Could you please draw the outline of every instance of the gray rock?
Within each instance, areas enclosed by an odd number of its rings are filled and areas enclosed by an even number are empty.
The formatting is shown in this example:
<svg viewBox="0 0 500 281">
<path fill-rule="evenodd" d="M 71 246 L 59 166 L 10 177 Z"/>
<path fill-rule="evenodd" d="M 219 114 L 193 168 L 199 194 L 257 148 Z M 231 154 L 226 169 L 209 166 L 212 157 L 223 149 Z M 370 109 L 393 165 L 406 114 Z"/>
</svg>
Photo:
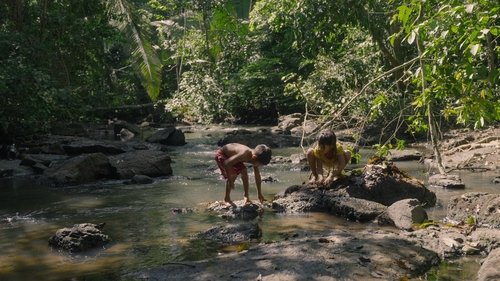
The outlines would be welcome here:
<svg viewBox="0 0 500 281">
<path fill-rule="evenodd" d="M 98 225 L 90 223 L 83 223 L 81 224 L 77 224 L 70 228 L 65 228 L 57 230 L 56 234 L 51 237 L 48 242 L 51 247 L 68 251 L 73 253 L 85 251 L 97 247 L 101 247 L 111 241 L 108 235 L 103 234 L 101 231 L 105 224 L 100 224 Z"/>
<path fill-rule="evenodd" d="M 101 179 L 108 179 L 116 177 L 116 169 L 111 164 L 107 156 L 102 153 L 93 153 L 91 154 L 80 155 L 69 159 L 65 161 L 60 165 L 56 165 L 44 171 L 44 175 L 53 185 L 60 186 L 77 185 L 92 182 Z"/>
<path fill-rule="evenodd" d="M 180 130 L 172 126 L 171 127 L 167 127 L 159 130 L 154 133 L 154 134 L 147 138 L 147 141 L 153 143 L 159 143 L 165 145 L 177 146 L 181 146 L 186 144 L 185 137 L 184 133 Z"/>
<path fill-rule="evenodd" d="M 447 219 L 456 222 L 461 222 L 468 223 L 468 220 L 472 219 L 475 224 L 482 226 L 486 226 L 494 228 L 500 228 L 500 194 L 493 194 L 477 192 L 470 192 L 458 196 L 452 197 L 448 203 L 447 212 Z"/>
<path fill-rule="evenodd" d="M 390 152 L 388 156 L 387 157 L 388 160 L 396 162 L 397 161 L 411 161 L 420 160 L 423 156 L 423 155 L 420 151 L 413 149 L 406 149 L 402 150 L 390 150 Z"/>
<path fill-rule="evenodd" d="M 247 220 L 252 220 L 256 218 L 263 213 L 263 208 L 262 204 L 258 203 L 245 204 L 243 200 L 233 201 L 234 206 L 228 205 L 224 202 L 218 201 L 211 203 L 207 208 L 208 211 L 211 211 L 219 214 L 219 216 L 225 219 L 229 219 L 233 220 L 236 219 Z"/>
<path fill-rule="evenodd" d="M 435 193 L 426 188 L 422 182 L 412 177 L 401 171 L 391 162 L 386 164 L 376 165 L 370 164 L 365 167 L 361 176 L 357 177 L 352 177 L 351 182 L 346 189 L 348 194 L 353 197 L 374 201 L 382 204 L 388 206 L 402 199 L 414 198 L 419 200 L 424 207 L 434 206 L 436 201 L 436 197 Z"/>
<path fill-rule="evenodd" d="M 151 177 L 144 175 L 134 175 L 131 180 L 131 183 L 136 184 L 146 184 L 153 183 L 154 181 Z"/>
<path fill-rule="evenodd" d="M 462 181 L 458 175 L 448 174 L 444 175 L 440 174 L 437 174 L 430 176 L 428 180 L 428 184 L 433 187 L 439 187 L 449 189 L 464 189 L 465 185 Z"/>
<path fill-rule="evenodd" d="M 428 219 L 427 213 L 426 212 L 417 199 L 404 199 L 396 202 L 387 208 L 387 217 L 383 221 L 387 222 L 397 227 L 397 228 L 410 231 L 413 230 L 413 225 L 422 223 Z"/>
<path fill-rule="evenodd" d="M 153 150 L 140 150 L 136 151 L 125 153 L 114 156 L 110 156 L 110 162 L 112 166 L 116 168 L 117 174 L 120 179 L 130 179 L 135 175 L 143 175 L 151 177 L 166 176 L 172 176 L 171 159 L 165 152 Z"/>
<path fill-rule="evenodd" d="M 434 253 L 421 247 L 413 242 L 403 239 L 397 234 L 380 231 L 359 231 L 351 232 L 340 230 L 336 230 L 327 234 L 302 237 L 294 237 L 285 241 L 255 245 L 246 251 L 230 254 L 224 254 L 205 260 L 193 262 L 173 263 L 128 274 L 126 278 L 146 280 L 191 280 L 196 281 L 219 280 L 330 280 L 334 281 L 375 280 L 399 280 L 401 276 L 416 277 L 421 275 L 439 263 L 439 257 Z"/>
<path fill-rule="evenodd" d="M 258 224 L 254 222 L 249 222 L 245 223 L 227 224 L 220 225 L 213 227 L 208 230 L 198 234 L 198 238 L 202 238 L 211 240 L 219 243 L 223 245 L 231 245 L 249 241 L 260 238 L 262 236 L 262 232 Z"/>
<path fill-rule="evenodd" d="M 370 221 L 374 219 L 385 211 L 386 211 L 387 207 L 379 203 L 363 199 L 355 198 L 346 196 L 344 197 L 331 197 L 327 204 L 330 211 L 332 213 L 353 221 L 365 222 Z"/>
<path fill-rule="evenodd" d="M 478 281 L 496 281 L 500 280 L 500 248 L 497 248 L 489 253 L 488 257 L 485 259 L 480 268 L 478 272 Z"/>
</svg>

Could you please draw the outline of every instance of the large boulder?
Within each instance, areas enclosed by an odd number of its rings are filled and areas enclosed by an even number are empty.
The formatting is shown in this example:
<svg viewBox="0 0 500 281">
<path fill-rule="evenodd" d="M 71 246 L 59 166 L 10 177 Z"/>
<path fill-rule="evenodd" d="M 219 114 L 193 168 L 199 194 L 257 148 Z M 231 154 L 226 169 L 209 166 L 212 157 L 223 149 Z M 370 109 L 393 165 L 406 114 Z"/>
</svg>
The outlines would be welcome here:
<svg viewBox="0 0 500 281">
<path fill-rule="evenodd" d="M 177 146 L 181 146 L 186 144 L 185 137 L 184 133 L 179 129 L 176 128 L 172 126 L 164 128 L 163 128 L 159 130 L 154 133 L 149 137 L 146 139 L 148 142 L 155 143 L 159 143 L 165 145 Z"/>
<path fill-rule="evenodd" d="M 500 280 L 500 248 L 498 248 L 489 253 L 489 254 L 485 261 L 482 264 L 478 272 L 478 276 L 477 280 L 480 281 L 489 281 Z"/>
<path fill-rule="evenodd" d="M 414 198 L 419 200 L 424 207 L 434 206 L 436 202 L 436 197 L 435 193 L 431 191 L 420 181 L 415 178 L 408 175 L 400 170 L 393 163 L 384 163 L 380 164 L 367 164 L 361 176 L 357 176 L 354 180 L 356 184 L 351 184 L 347 187 L 347 191 L 350 196 L 377 202 L 387 206 L 404 199 Z"/>
<path fill-rule="evenodd" d="M 279 212 L 293 213 L 310 212 L 327 212 L 341 216 L 350 220 L 361 221 L 369 221 L 384 213 L 389 205 L 404 199 L 414 199 L 418 202 L 425 202 L 425 206 L 434 206 L 437 195 L 430 191 L 419 181 L 403 173 L 392 164 L 383 165 L 367 165 L 362 174 L 343 177 L 328 185 L 318 185 L 307 184 L 290 186 L 284 191 L 276 195 L 272 203 L 272 208 Z M 423 208 L 415 206 L 414 209 L 423 210 Z"/>
<path fill-rule="evenodd" d="M 151 177 L 168 176 L 172 176 L 171 159 L 165 152 L 153 150 L 139 150 L 112 156 L 110 158 L 110 162 L 112 166 L 116 168 L 117 175 L 121 179 L 130 179 L 137 175 L 143 175 Z"/>
<path fill-rule="evenodd" d="M 387 211 L 378 218 L 379 224 L 385 225 L 386 224 L 393 225 L 400 229 L 407 230 L 413 230 L 413 224 L 420 224 L 426 221 L 428 217 L 426 212 L 417 199 L 405 199 L 396 202 L 387 208 Z"/>
<path fill-rule="evenodd" d="M 296 185 L 290 187 L 282 193 L 276 195 L 272 203 L 272 208 L 279 212 L 291 213 L 314 212 L 324 212 L 334 214 L 345 218 L 349 220 L 358 221 L 369 221 L 374 219 L 386 210 L 385 206 L 379 203 L 362 199 L 351 197 L 346 194 L 344 190 L 331 190 L 316 188 L 312 188 L 308 186 L 300 186 Z"/>
<path fill-rule="evenodd" d="M 86 154 L 77 156 L 69 159 L 57 165 L 55 165 L 45 170 L 44 175 L 52 185 L 61 186 L 76 185 L 93 182 L 102 179 L 116 178 L 116 168 L 111 165 L 107 156 L 102 153 L 93 153 L 91 154 Z"/>
<path fill-rule="evenodd" d="M 447 212 L 447 219 L 458 222 L 474 223 L 481 226 L 485 226 L 495 228 L 500 228 L 500 194 L 492 194 L 481 192 L 470 192 L 458 196 L 452 197 L 448 203 Z"/>
<path fill-rule="evenodd" d="M 97 247 L 101 247 L 111 241 L 108 235 L 103 234 L 101 230 L 104 226 L 104 224 L 81 223 L 83 224 L 77 224 L 70 228 L 65 228 L 57 230 L 55 235 L 50 238 L 48 242 L 50 246 L 54 248 L 68 251 L 73 253 L 85 251 Z"/>
</svg>

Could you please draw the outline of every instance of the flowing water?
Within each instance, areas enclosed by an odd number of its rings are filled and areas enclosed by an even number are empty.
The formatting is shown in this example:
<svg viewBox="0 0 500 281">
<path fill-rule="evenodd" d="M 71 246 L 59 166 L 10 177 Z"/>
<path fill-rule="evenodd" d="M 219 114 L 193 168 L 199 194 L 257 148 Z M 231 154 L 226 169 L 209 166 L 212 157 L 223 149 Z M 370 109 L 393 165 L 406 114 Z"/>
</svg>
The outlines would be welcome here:
<svg viewBox="0 0 500 281">
<path fill-rule="evenodd" d="M 203 210 L 206 203 L 224 199 L 224 181 L 218 175 L 213 155 L 217 141 L 227 129 L 222 128 L 206 130 L 200 129 L 186 133 L 187 145 L 180 147 L 172 147 L 169 153 L 174 161 L 172 165 L 174 176 L 157 180 L 151 185 L 129 185 L 118 182 L 111 182 L 67 188 L 50 188 L 34 185 L 29 181 L 4 179 L 0 180 L 0 280 L 123 280 L 126 273 L 171 262 L 206 259 L 225 251 L 235 250 L 230 248 L 221 249 L 205 241 L 193 239 L 193 235 L 223 221 L 216 216 L 200 211 L 190 213 L 174 214 L 171 208 L 192 208 Z M 357 230 L 376 226 L 372 224 L 363 224 L 352 222 L 326 214 L 313 213 L 298 215 L 283 215 L 268 211 L 258 220 L 263 232 L 262 241 L 280 240 L 300 232 L 322 232 L 334 228 Z M 48 240 L 58 229 L 85 222 L 97 223 L 106 222 L 103 232 L 111 237 L 112 242 L 103 248 L 75 255 L 61 253 L 48 247 Z M 263 177 L 271 176 L 276 181 L 263 183 L 262 187 L 265 198 L 270 201 L 276 193 L 283 191 L 286 187 L 306 181 L 309 173 L 290 169 L 292 164 L 272 164 L 262 168 L 261 173 Z M 498 192 L 489 175 L 462 173 L 461 176 L 468 188 L 464 191 L 434 190 L 438 197 L 438 205 L 428 211 L 431 219 L 440 220 L 445 214 L 447 200 L 452 196 L 472 191 Z M 444 263 L 427 275 L 426 280 L 473 280 L 479 265 L 478 258 L 470 258 L 451 263 Z M 421 179 L 427 178 L 427 168 L 416 162 L 395 163 L 400 168 Z M 289 148 L 273 149 L 273 156 L 288 156 L 295 153 L 302 153 L 302 148 Z M 241 181 L 231 194 L 233 200 L 240 200 L 243 196 Z M 362 164 L 370 156 L 371 150 L 362 151 Z M 254 185 L 251 180 L 251 199 L 257 199 Z"/>
</svg>

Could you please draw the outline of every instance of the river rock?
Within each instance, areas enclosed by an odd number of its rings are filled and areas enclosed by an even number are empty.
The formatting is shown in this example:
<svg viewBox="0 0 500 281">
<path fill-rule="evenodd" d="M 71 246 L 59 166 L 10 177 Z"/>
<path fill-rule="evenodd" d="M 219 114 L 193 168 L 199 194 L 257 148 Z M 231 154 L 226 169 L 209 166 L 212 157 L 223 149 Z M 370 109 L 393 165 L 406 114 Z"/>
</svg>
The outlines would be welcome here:
<svg viewBox="0 0 500 281">
<path fill-rule="evenodd" d="M 256 203 L 245 204 L 243 200 L 239 200 L 237 201 L 233 201 L 234 205 L 229 205 L 224 202 L 218 201 L 211 203 L 207 208 L 208 211 L 211 211 L 219 214 L 219 216 L 225 219 L 229 219 L 233 220 L 236 219 L 247 220 L 252 220 L 256 218 L 263 213 L 263 208 L 262 204 Z"/>
<path fill-rule="evenodd" d="M 384 225 L 388 224 L 393 225 L 400 229 L 409 231 L 413 230 L 413 224 L 420 224 L 429 219 L 425 210 L 417 199 L 405 199 L 396 202 L 387 208 L 387 211 L 378 218 L 379 224 Z"/>
<path fill-rule="evenodd" d="M 282 242 L 263 243 L 253 246 L 248 250 L 236 253 L 218 255 L 205 260 L 191 262 L 173 263 L 129 274 L 125 277 L 134 279 L 166 281 L 173 280 L 190 280 L 197 281 L 220 280 L 328 280 L 336 281 L 373 280 L 398 280 L 403 276 L 411 278 L 421 275 L 439 263 L 439 258 L 436 254 L 391 232 L 365 230 L 352 232 L 344 230 L 335 230 L 323 235 L 309 235 L 302 237 L 294 237 Z"/>
<path fill-rule="evenodd" d="M 211 228 L 197 235 L 198 238 L 208 239 L 219 243 L 222 245 L 231 245 L 240 243 L 245 242 L 249 242 L 252 240 L 260 238 L 262 236 L 262 232 L 257 222 L 248 222 L 244 223 L 240 223 L 222 224 Z"/>
<path fill-rule="evenodd" d="M 353 221 L 368 221 L 372 220 L 385 211 L 386 207 L 380 203 L 348 196 L 343 190 L 332 190 L 317 188 L 313 188 L 306 186 L 295 185 L 288 188 L 283 192 L 276 195 L 272 203 L 272 208 L 279 212 L 292 213 L 315 212 L 325 212 L 337 215 Z"/>
<path fill-rule="evenodd" d="M 226 133 L 223 138 L 216 143 L 220 146 L 230 143 L 240 143 L 248 146 L 252 148 L 260 144 L 264 144 L 272 148 L 285 147 L 296 146 L 300 145 L 300 138 L 294 136 L 277 134 L 271 133 L 267 131 L 257 131 L 257 132 L 244 129 L 239 129 Z"/>
<path fill-rule="evenodd" d="M 422 182 L 412 177 L 401 171 L 393 163 L 384 163 L 380 164 L 369 164 L 365 166 L 361 176 L 355 176 L 350 178 L 352 183 L 347 186 L 347 192 L 350 196 L 377 202 L 382 204 L 388 206 L 402 199 L 414 198 L 419 200 L 424 207 L 434 206 L 436 201 L 436 197 L 435 193 L 426 188 Z"/>
<path fill-rule="evenodd" d="M 83 154 L 96 153 L 100 152 L 106 155 L 114 155 L 126 152 L 132 150 L 129 146 L 124 143 L 117 141 L 111 141 L 99 140 L 99 141 L 82 138 L 80 138 L 68 144 L 62 144 L 62 147 L 66 155 L 79 155 Z"/>
<path fill-rule="evenodd" d="M 346 196 L 340 197 L 332 196 L 327 198 L 327 206 L 331 213 L 345 218 L 353 221 L 364 222 L 371 221 L 386 211 L 387 207 L 379 203 L 372 201 Z"/>
<path fill-rule="evenodd" d="M 134 175 L 131 180 L 130 182 L 133 184 L 149 184 L 154 182 L 154 181 L 151 177 L 144 175 Z"/>
<path fill-rule="evenodd" d="M 387 155 L 387 159 L 394 162 L 399 161 L 411 161 L 420 160 L 423 156 L 423 155 L 420 151 L 413 149 L 406 149 L 402 150 L 390 150 L 390 152 L 388 156 Z"/>
<path fill-rule="evenodd" d="M 185 137 L 184 133 L 179 129 L 176 128 L 172 126 L 168 126 L 170 127 L 163 128 L 159 130 L 154 133 L 149 137 L 146 139 L 148 142 L 155 143 L 159 143 L 165 145 L 177 146 L 181 146 L 186 144 Z"/>
<path fill-rule="evenodd" d="M 489 254 L 482 264 L 478 272 L 478 277 L 477 281 L 496 281 L 500 280 L 500 248 L 498 248 L 489 253 Z"/>
<path fill-rule="evenodd" d="M 125 153 L 114 156 L 110 156 L 110 162 L 112 166 L 116 168 L 117 174 L 120 179 L 130 179 L 135 175 L 143 175 L 151 177 L 168 176 L 172 176 L 171 159 L 165 152 L 154 150 L 139 150 L 131 152 Z"/>
<path fill-rule="evenodd" d="M 101 247 L 111 241 L 110 238 L 101 231 L 105 224 L 81 223 L 83 224 L 76 224 L 70 228 L 65 228 L 57 230 L 55 235 L 54 235 L 48 240 L 49 245 L 55 248 L 65 250 L 73 253 L 85 251 L 97 247 Z"/>
<path fill-rule="evenodd" d="M 481 192 L 470 192 L 458 196 L 452 197 L 448 203 L 447 212 L 447 219 L 454 222 L 458 222 L 471 223 L 470 220 L 473 219 L 473 223 L 481 226 L 485 226 L 495 228 L 500 228 L 500 194 L 492 194 Z"/>
<path fill-rule="evenodd" d="M 113 122 L 113 129 L 115 136 L 121 134 L 122 129 L 124 129 L 128 131 L 134 135 L 140 135 L 142 131 L 140 127 L 134 124 L 130 123 L 126 121 L 120 120 L 116 120 L 118 121 Z"/>
<path fill-rule="evenodd" d="M 478 249 L 483 253 L 488 253 L 494 249 L 500 247 L 500 229 L 478 228 L 471 232 L 467 238 L 467 241 L 474 247 Z"/>
<path fill-rule="evenodd" d="M 77 185 L 92 182 L 106 178 L 108 179 L 116 177 L 116 168 L 112 166 L 107 156 L 102 153 L 93 153 L 91 154 L 87 154 L 76 156 L 65 161 L 61 164 L 52 166 L 44 172 L 44 176 L 48 179 L 51 184 L 58 186 L 62 186 Z"/>
<path fill-rule="evenodd" d="M 437 174 L 430 176 L 428 180 L 428 184 L 433 187 L 437 187 L 449 189 L 464 189 L 465 185 L 460 178 L 459 175 L 449 174 L 444 175 L 442 174 Z"/>
</svg>

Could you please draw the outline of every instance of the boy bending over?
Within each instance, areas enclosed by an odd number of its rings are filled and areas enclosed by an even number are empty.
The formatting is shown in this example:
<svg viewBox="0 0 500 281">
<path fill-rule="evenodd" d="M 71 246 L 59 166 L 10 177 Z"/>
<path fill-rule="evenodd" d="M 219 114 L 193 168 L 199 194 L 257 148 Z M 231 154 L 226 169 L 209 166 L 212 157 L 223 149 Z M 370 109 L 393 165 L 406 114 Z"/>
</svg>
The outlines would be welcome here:
<svg viewBox="0 0 500 281">
<path fill-rule="evenodd" d="M 230 196 L 231 189 L 234 189 L 234 183 L 238 175 L 241 174 L 244 190 L 244 200 L 245 204 L 250 203 L 249 194 L 249 182 L 247 169 L 244 163 L 250 163 L 253 167 L 256 187 L 259 201 L 263 203 L 264 199 L 261 190 L 261 178 L 259 168 L 260 166 L 267 165 L 270 161 L 272 152 L 268 146 L 261 144 L 252 149 L 245 145 L 237 143 L 229 143 L 217 150 L 215 159 L 222 174 L 226 180 L 225 196 L 224 201 L 229 204 L 233 205 Z"/>
</svg>

